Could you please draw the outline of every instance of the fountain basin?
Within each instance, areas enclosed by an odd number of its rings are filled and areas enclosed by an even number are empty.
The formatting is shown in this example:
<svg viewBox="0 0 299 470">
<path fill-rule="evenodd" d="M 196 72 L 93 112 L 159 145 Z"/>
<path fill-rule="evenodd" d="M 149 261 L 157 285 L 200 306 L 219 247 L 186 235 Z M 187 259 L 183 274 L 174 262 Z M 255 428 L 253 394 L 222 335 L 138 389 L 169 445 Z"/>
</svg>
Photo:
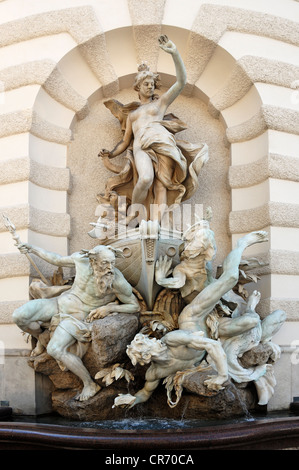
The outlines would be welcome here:
<svg viewBox="0 0 299 470">
<path fill-rule="evenodd" d="M 0 422 L 0 449 L 13 450 L 104 450 L 119 451 L 124 450 L 128 452 L 143 450 L 153 453 L 163 450 L 175 451 L 180 450 L 262 450 L 299 449 L 299 416 L 294 416 L 253 419 L 241 422 L 218 424 L 190 427 L 169 427 L 165 429 L 114 429 L 104 428 L 87 427 L 79 426 L 26 422 Z"/>
</svg>

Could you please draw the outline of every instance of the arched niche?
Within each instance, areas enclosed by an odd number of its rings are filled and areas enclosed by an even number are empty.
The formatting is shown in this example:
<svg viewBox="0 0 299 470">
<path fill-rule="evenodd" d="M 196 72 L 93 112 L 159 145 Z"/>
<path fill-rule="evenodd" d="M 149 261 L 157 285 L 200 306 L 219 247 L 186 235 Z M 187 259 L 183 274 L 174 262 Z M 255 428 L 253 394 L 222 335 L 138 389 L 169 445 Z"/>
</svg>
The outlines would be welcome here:
<svg viewBox="0 0 299 470">
<path fill-rule="evenodd" d="M 52 232 L 47 247 L 54 249 L 58 241 L 70 252 L 93 245 L 94 241 L 86 234 L 90 229 L 90 222 L 96 222 L 97 193 L 103 191 L 103 185 L 109 174 L 96 156 L 101 147 L 113 148 L 121 136 L 119 124 L 102 103 L 109 97 L 124 102 L 136 100 L 137 96 L 131 88 L 140 56 L 146 60 L 142 46 L 136 48 L 136 32 L 130 27 L 111 30 L 105 33 L 107 52 L 102 66 L 114 71 L 111 82 L 102 83 L 82 52 L 82 45 L 72 48 L 61 59 L 37 95 L 33 108 L 37 121 L 30 143 L 29 156 L 43 165 L 57 168 L 55 175 L 56 181 L 65 169 L 69 169 L 71 182 L 68 187 L 58 189 L 54 186 L 52 193 L 40 189 L 41 196 L 47 199 L 47 211 L 51 220 Z M 190 31 L 178 27 L 162 25 L 160 33 L 167 34 L 177 45 L 185 62 L 189 80 L 182 95 L 173 103 L 171 110 L 187 123 L 188 129 L 180 135 L 192 142 L 203 141 L 209 145 L 210 159 L 200 175 L 200 189 L 190 202 L 212 207 L 213 213 L 212 227 L 216 233 L 219 261 L 231 249 L 231 236 L 229 226 L 229 216 L 232 209 L 231 192 L 228 183 L 228 175 L 231 162 L 231 143 L 227 138 L 227 130 L 247 121 L 262 105 L 257 89 L 252 85 L 242 97 L 225 95 L 232 92 L 231 88 L 223 86 L 230 78 L 236 65 L 236 59 L 221 46 L 216 46 L 202 73 L 195 51 L 189 48 Z M 175 79 L 174 66 L 169 56 L 158 48 L 148 56 L 153 69 L 160 73 L 163 87 L 168 87 Z M 45 233 L 45 229 L 36 225 L 36 232 Z M 64 228 L 60 233 L 58 225 L 63 221 Z M 231 105 L 221 108 L 222 101 Z M 57 213 L 61 213 L 59 218 L 54 217 Z M 222 89 L 224 95 L 221 101 Z"/>
</svg>

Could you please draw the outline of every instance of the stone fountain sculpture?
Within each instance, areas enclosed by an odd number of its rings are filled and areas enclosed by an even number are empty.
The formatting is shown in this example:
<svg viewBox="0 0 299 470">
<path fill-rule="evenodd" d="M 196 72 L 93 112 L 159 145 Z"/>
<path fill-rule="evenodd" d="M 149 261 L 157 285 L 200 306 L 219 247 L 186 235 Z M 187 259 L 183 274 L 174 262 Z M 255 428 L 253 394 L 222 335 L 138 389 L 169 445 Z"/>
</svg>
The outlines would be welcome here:
<svg viewBox="0 0 299 470">
<path fill-rule="evenodd" d="M 241 257 L 248 246 L 268 240 L 265 231 L 252 232 L 241 238 L 229 254 L 214 278 L 212 266 L 216 251 L 215 237 L 209 223 L 212 213 L 194 223 L 183 233 L 163 226 L 165 218 L 170 222 L 174 207 L 192 196 L 198 187 L 201 167 L 209 160 L 207 144 L 193 144 L 179 140 L 175 134 L 186 127 L 176 116 L 165 112 L 187 83 L 184 65 L 175 45 L 164 35 L 158 41 L 162 49 L 173 56 L 177 79 L 174 85 L 160 96 L 154 94 L 159 85 L 159 76 L 151 72 L 146 64 L 140 65 L 134 87 L 138 92 L 140 101 L 124 105 L 113 99 L 104 103 L 119 121 L 123 131 L 123 138 L 112 151 L 102 149 L 99 154 L 105 166 L 116 174 L 106 182 L 105 194 L 98 195 L 98 201 L 106 206 L 106 217 L 101 217 L 88 234 L 98 242 L 93 249 L 63 256 L 21 242 L 10 225 L 17 247 L 29 257 L 33 254 L 59 268 L 49 287 L 44 279 L 33 281 L 30 287 L 31 300 L 13 313 L 13 319 L 20 329 L 32 336 L 35 346 L 28 362 L 35 370 L 49 376 L 53 384 L 52 402 L 53 409 L 64 416 L 85 420 L 108 419 L 134 413 L 141 405 L 143 416 L 181 417 L 183 408 L 186 418 L 190 408 L 190 417 L 229 417 L 244 413 L 244 399 L 248 408 L 257 404 L 266 405 L 274 392 L 275 381 L 273 366 L 280 354 L 279 347 L 270 340 L 286 319 L 285 312 L 277 310 L 262 320 L 255 310 L 261 296 L 256 290 L 249 296 L 242 286 L 254 280 L 253 269 L 259 266 L 258 260 L 245 260 Z M 63 267 L 75 268 L 75 278 L 65 280 L 60 272 Z M 111 159 L 127 151 L 124 167 L 113 165 Z M 243 404 L 239 408 L 231 406 L 233 401 Z M 108 236 L 111 225 L 115 228 L 113 236 Z"/>
</svg>

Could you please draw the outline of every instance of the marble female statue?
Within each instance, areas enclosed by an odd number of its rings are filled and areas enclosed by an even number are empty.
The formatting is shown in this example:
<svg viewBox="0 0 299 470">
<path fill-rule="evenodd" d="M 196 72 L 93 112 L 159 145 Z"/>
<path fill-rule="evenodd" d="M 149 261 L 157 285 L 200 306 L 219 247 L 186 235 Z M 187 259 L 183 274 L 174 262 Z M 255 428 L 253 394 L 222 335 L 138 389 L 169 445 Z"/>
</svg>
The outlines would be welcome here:
<svg viewBox="0 0 299 470">
<path fill-rule="evenodd" d="M 120 195 L 125 196 L 134 207 L 146 206 L 147 216 L 150 220 L 161 219 L 161 215 L 167 207 L 192 197 L 198 186 L 198 176 L 201 168 L 208 158 L 208 149 L 205 143 L 197 145 L 177 140 L 173 134 L 186 128 L 185 124 L 171 114 L 166 115 L 167 109 L 182 91 L 186 83 L 186 71 L 180 55 L 174 43 L 165 36 L 161 36 L 159 40 L 160 46 L 164 51 L 172 55 L 176 71 L 176 82 L 165 92 L 159 97 L 154 90 L 159 87 L 158 82 L 158 75 L 150 71 L 146 64 L 142 64 L 136 77 L 134 88 L 138 91 L 140 102 L 135 102 L 124 106 L 116 100 L 109 100 L 105 104 L 120 121 L 124 130 L 123 138 L 111 152 L 103 148 L 99 153 L 108 169 L 118 173 L 118 177 L 114 177 L 107 181 L 105 196 L 98 198 L 103 202 L 109 200 L 110 194 L 116 191 Z M 121 169 L 112 165 L 109 160 L 121 154 L 127 149 L 127 164 Z M 153 214 L 149 212 L 151 204 Z"/>
</svg>

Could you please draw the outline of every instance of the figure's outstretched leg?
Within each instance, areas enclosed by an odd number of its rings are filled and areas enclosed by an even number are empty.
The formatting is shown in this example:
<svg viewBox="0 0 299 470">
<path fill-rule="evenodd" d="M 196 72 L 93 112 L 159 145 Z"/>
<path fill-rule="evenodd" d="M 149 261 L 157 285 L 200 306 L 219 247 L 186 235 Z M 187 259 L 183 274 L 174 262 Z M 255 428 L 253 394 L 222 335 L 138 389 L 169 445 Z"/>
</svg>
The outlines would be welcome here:
<svg viewBox="0 0 299 470">
<path fill-rule="evenodd" d="M 58 361 L 63 363 L 67 368 L 81 379 L 83 383 L 83 390 L 76 398 L 75 400 L 84 401 L 95 395 L 101 388 L 98 384 L 93 381 L 88 371 L 79 357 L 74 354 L 69 352 L 67 349 L 77 341 L 71 333 L 77 327 L 68 320 L 63 320 L 57 327 L 47 347 L 48 354 Z"/>
<path fill-rule="evenodd" d="M 256 290 L 254 290 L 247 300 L 247 305 L 246 309 L 245 314 L 251 312 L 255 312 L 256 307 L 258 304 L 260 300 L 261 296 L 260 292 Z"/>
<path fill-rule="evenodd" d="M 267 232 L 263 231 L 254 231 L 244 236 L 238 240 L 235 248 L 230 252 L 226 258 L 223 263 L 223 273 L 219 279 L 223 276 L 230 272 L 234 272 L 237 271 L 239 277 L 239 267 L 244 250 L 251 245 L 264 242 L 268 240 L 268 236 Z"/>
<path fill-rule="evenodd" d="M 254 244 L 264 242 L 267 240 L 267 232 L 263 231 L 255 231 L 257 232 L 252 232 L 239 239 L 235 247 L 228 255 L 223 263 L 223 272 L 221 276 L 202 290 L 191 303 L 184 308 L 179 317 L 179 329 L 186 329 L 195 331 L 201 328 L 207 335 L 206 317 L 213 309 L 225 293 L 234 288 L 238 281 L 239 277 L 239 267 L 244 250 L 248 247 Z"/>
</svg>

